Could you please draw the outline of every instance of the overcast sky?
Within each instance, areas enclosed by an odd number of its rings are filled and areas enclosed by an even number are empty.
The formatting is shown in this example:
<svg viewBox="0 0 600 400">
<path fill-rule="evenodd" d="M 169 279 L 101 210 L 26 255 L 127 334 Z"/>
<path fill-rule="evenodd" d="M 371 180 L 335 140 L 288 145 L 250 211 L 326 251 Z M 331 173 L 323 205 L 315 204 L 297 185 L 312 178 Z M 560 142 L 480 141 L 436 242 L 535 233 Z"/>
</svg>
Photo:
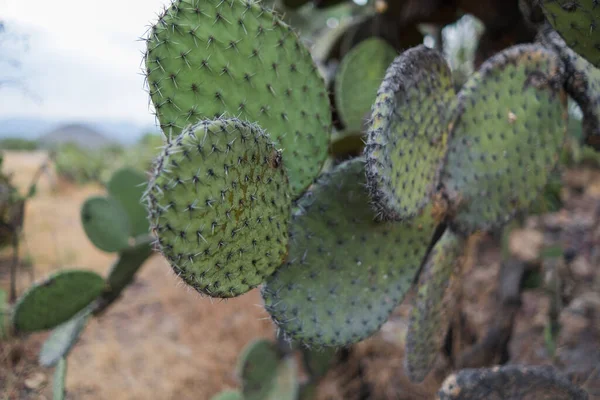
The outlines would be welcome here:
<svg viewBox="0 0 600 400">
<path fill-rule="evenodd" d="M 0 89 L 0 118 L 20 116 L 47 117 L 54 119 L 103 119 L 126 120 L 143 124 L 154 124 L 154 119 L 148 107 L 148 96 L 143 87 L 143 79 L 140 68 L 144 43 L 138 40 L 154 20 L 168 0 L 0 0 L 0 18 L 5 21 L 7 31 L 30 34 L 26 50 L 21 44 L 0 42 L 0 80 L 10 76 L 19 78 L 39 101 L 16 88 L 4 86 Z M 5 61 L 7 57 L 18 58 L 22 64 L 18 70 Z"/>
</svg>

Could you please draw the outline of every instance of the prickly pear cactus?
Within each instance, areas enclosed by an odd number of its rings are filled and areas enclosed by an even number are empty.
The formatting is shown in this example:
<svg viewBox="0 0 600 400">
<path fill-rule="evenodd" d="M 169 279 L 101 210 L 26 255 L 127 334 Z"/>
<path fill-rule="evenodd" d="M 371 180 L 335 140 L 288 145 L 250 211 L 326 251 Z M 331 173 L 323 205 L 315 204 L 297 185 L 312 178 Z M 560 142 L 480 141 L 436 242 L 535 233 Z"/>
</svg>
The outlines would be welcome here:
<svg viewBox="0 0 600 400">
<path fill-rule="evenodd" d="M 570 96 L 577 102 L 583 114 L 583 131 L 586 143 L 600 151 L 600 69 L 595 67 L 590 63 L 567 46 L 563 39 L 553 30 L 548 27 L 543 27 L 538 36 L 538 40 L 546 46 L 558 53 L 565 66 L 565 89 Z"/>
<path fill-rule="evenodd" d="M 87 199 L 81 209 L 81 219 L 85 233 L 93 244 L 101 250 L 108 252 L 117 252 L 129 247 L 129 242 L 131 227 L 126 210 L 123 207 L 118 201 L 110 197 L 93 196 Z"/>
<path fill-rule="evenodd" d="M 53 400 L 64 400 L 66 393 L 66 385 L 67 363 L 67 359 L 62 358 L 58 363 L 54 371 L 53 380 L 53 386 L 52 390 L 53 396 Z"/>
<path fill-rule="evenodd" d="M 296 366 L 295 361 L 292 357 L 286 356 L 280 353 L 274 343 L 263 339 L 260 339 L 249 344 L 244 351 L 240 358 L 238 366 L 238 375 L 241 377 L 243 398 L 246 400 L 296 400 L 298 389 L 296 374 Z"/>
<path fill-rule="evenodd" d="M 184 131 L 167 145 L 157 160 L 154 174 L 147 190 L 148 206 L 152 227 L 156 235 L 159 249 L 168 260 L 176 274 L 199 292 L 215 297 L 234 297 L 247 292 L 261 283 L 281 265 L 287 254 L 288 226 L 291 210 L 290 190 L 283 158 L 267 134 L 254 124 L 235 119 L 219 119 L 211 121 L 202 121 Z"/>
<path fill-rule="evenodd" d="M 70 351 L 77 342 L 87 323 L 91 314 L 91 307 L 85 307 L 82 311 L 66 322 L 56 327 L 48 338 L 44 343 L 40 352 L 39 359 L 40 365 L 47 367 L 53 366 L 68 355 Z"/>
<path fill-rule="evenodd" d="M 135 237 L 148 234 L 149 230 L 149 225 L 147 217 L 147 212 L 142 202 L 142 198 L 147 182 L 147 178 L 142 173 L 128 167 L 117 170 L 112 176 L 107 185 L 110 196 L 118 201 L 126 212 L 130 223 L 130 232 L 131 236 Z"/>
<path fill-rule="evenodd" d="M 415 382 L 422 382 L 430 371 L 438 354 L 443 346 L 444 340 L 454 308 L 456 286 L 459 280 L 458 274 L 460 270 L 461 258 L 465 243 L 464 239 L 447 229 L 432 249 L 420 275 L 417 290 L 416 302 L 411 313 L 406 341 L 405 371 L 410 379 Z"/>
<path fill-rule="evenodd" d="M 540 0 L 540 4 L 547 19 L 562 37 L 570 48 L 583 57 L 596 67 L 600 69 L 600 3 L 596 0 Z"/>
<path fill-rule="evenodd" d="M 438 400 L 473 400 L 488 399 L 492 400 L 511 399 L 584 400 L 588 400 L 588 394 L 560 375 L 550 366 L 533 366 L 509 365 L 490 368 L 472 369 L 465 369 L 446 377 L 438 394 Z"/>
<path fill-rule="evenodd" d="M 390 66 L 380 87 L 373 107 L 366 148 L 365 147 L 367 184 L 379 217 L 388 220 L 398 220 L 414 216 L 428 203 L 438 181 L 442 158 L 445 153 L 448 134 L 444 118 L 449 104 L 454 96 L 451 73 L 448 65 L 440 53 L 424 46 L 417 46 L 406 51 L 394 60 Z"/>
<path fill-rule="evenodd" d="M 364 40 L 343 57 L 335 79 L 335 97 L 337 109 L 347 130 L 362 131 L 364 122 L 368 119 L 372 104 L 377 94 L 377 90 L 384 76 L 389 65 L 397 54 L 394 48 L 381 39 L 375 37 Z"/>
<path fill-rule="evenodd" d="M 15 306 L 12 322 L 17 332 L 33 332 L 53 328 L 65 322 L 87 306 L 101 293 L 105 286 L 105 282 L 103 278 L 94 272 L 81 270 L 66 270 L 55 273 L 43 281 L 32 286 L 20 297 Z"/>
<path fill-rule="evenodd" d="M 275 323 L 292 339 L 317 347 L 345 346 L 363 339 L 375 332 L 387 319 L 392 310 L 400 303 L 411 284 L 424 258 L 436 226 L 436 222 L 429 207 L 414 219 L 403 223 L 375 222 L 369 203 L 368 194 L 364 187 L 364 159 L 357 158 L 339 165 L 331 172 L 323 175 L 309 192 L 300 199 L 291 224 L 288 261 L 269 278 L 262 292 L 266 308 Z"/>
<path fill-rule="evenodd" d="M 147 40 L 146 71 L 150 95 L 163 131 L 168 135 L 178 135 L 187 125 L 195 123 L 200 119 L 210 119 L 220 116 L 235 117 L 255 123 L 265 129 L 283 152 L 293 195 L 298 195 L 307 187 L 318 173 L 325 159 L 331 126 L 331 116 L 325 84 L 319 75 L 310 55 L 295 33 L 275 15 L 253 0 L 177 0 L 169 7 L 152 28 Z"/>
<path fill-rule="evenodd" d="M 233 390 L 229 390 L 220 393 L 214 396 L 211 400 L 244 400 L 243 395 L 238 391 Z"/>
<path fill-rule="evenodd" d="M 453 227 L 458 233 L 469 234 L 479 230 L 488 230 L 507 222 L 519 211 L 527 209 L 543 189 L 558 160 L 558 155 L 565 139 L 566 129 L 566 94 L 562 88 L 564 68 L 556 53 L 535 44 L 524 44 L 511 47 L 497 54 L 485 62 L 463 87 L 454 105 L 450 119 L 450 138 L 447 158 L 442 175 L 442 181 L 453 208 Z"/>
</svg>

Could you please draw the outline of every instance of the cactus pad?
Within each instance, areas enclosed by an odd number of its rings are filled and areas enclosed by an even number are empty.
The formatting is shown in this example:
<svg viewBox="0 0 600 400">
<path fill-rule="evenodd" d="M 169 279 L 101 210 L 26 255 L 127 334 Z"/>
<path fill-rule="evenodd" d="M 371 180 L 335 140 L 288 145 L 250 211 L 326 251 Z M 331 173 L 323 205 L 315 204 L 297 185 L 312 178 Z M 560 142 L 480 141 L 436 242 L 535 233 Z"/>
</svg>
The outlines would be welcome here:
<svg viewBox="0 0 600 400">
<path fill-rule="evenodd" d="M 335 358 L 337 349 L 333 348 L 327 348 L 319 350 L 313 350 L 302 348 L 302 358 L 304 366 L 306 370 L 312 379 L 319 379 L 327 373 Z"/>
<path fill-rule="evenodd" d="M 508 366 L 476 369 L 465 369 L 447 377 L 443 383 L 437 398 L 441 400 L 469 400 L 492 399 L 541 399 L 564 400 L 587 400 L 588 396 L 584 391 L 556 372 L 552 366 L 534 366 L 506 365 Z"/>
<path fill-rule="evenodd" d="M 125 210 L 118 201 L 112 198 L 95 196 L 87 199 L 81 209 L 81 219 L 84 230 L 90 241 L 99 249 L 108 252 L 118 252 L 128 247 L 131 228 L 128 216 Z"/>
<path fill-rule="evenodd" d="M 257 124 L 267 131 L 283 152 L 293 195 L 298 195 L 308 186 L 319 172 L 325 159 L 331 126 L 331 112 L 325 85 L 308 51 L 300 41 L 295 32 L 272 13 L 251 0 L 177 0 L 165 12 L 151 30 L 147 41 L 146 68 L 149 92 L 162 128 L 167 135 L 180 133 L 183 128 L 202 119 L 210 119 L 216 116 L 235 117 Z"/>
<path fill-rule="evenodd" d="M 453 89 L 450 69 L 443 56 L 438 52 L 421 45 L 408 50 L 395 59 L 387 71 L 384 80 L 379 89 L 373 108 L 365 152 L 366 159 L 367 183 L 380 218 L 388 220 L 398 220 L 415 215 L 427 204 L 438 182 L 440 166 L 445 153 L 448 133 L 445 124 L 446 111 L 455 94 Z"/>
<path fill-rule="evenodd" d="M 430 371 L 438 354 L 443 346 L 455 303 L 454 290 L 458 279 L 455 275 L 460 269 L 460 257 L 463 250 L 464 240 L 447 229 L 440 239 L 434 246 L 419 277 L 416 302 L 411 313 L 406 341 L 405 371 L 410 379 L 415 382 L 422 382 Z"/>
<path fill-rule="evenodd" d="M 40 331 L 53 328 L 65 322 L 87 306 L 101 293 L 105 286 L 105 282 L 103 278 L 94 272 L 81 270 L 66 270 L 55 273 L 45 280 L 30 287 L 18 301 L 15 307 L 13 318 L 13 325 L 17 331 L 26 332 Z"/>
<path fill-rule="evenodd" d="M 596 0 L 540 0 L 540 4 L 545 15 L 550 23 L 563 38 L 568 46 L 595 66 L 600 69 L 600 3 Z"/>
<path fill-rule="evenodd" d="M 211 121 L 202 121 L 186 130 L 166 147 L 156 161 L 155 172 L 147 191 L 148 205 L 151 222 L 158 239 L 158 246 L 178 276 L 199 292 L 215 297 L 234 297 L 247 292 L 261 283 L 281 265 L 286 256 L 287 226 L 291 211 L 288 180 L 280 152 L 275 148 L 270 139 L 257 125 L 235 119 L 220 119 Z"/>
<path fill-rule="evenodd" d="M 220 393 L 211 398 L 211 400 L 244 400 L 242 393 L 238 391 L 233 390 L 229 390 Z"/>
<path fill-rule="evenodd" d="M 463 87 L 453 107 L 450 119 L 450 139 L 447 158 L 442 175 L 442 180 L 454 214 L 453 227 L 457 233 L 467 234 L 480 230 L 487 230 L 500 226 L 508 221 L 518 212 L 527 209 L 543 189 L 558 160 L 558 156 L 565 139 L 567 97 L 562 88 L 563 80 L 563 66 L 555 53 L 537 44 L 525 44 L 511 47 L 487 60 Z"/>
<path fill-rule="evenodd" d="M 322 175 L 316 184 L 298 201 L 298 210 L 293 217 L 291 229 L 288 262 L 269 278 L 262 292 L 266 308 L 277 325 L 291 338 L 308 345 L 328 347 L 345 346 L 361 340 L 371 335 L 384 323 L 395 306 L 400 303 L 410 286 L 424 258 L 436 225 L 431 209 L 427 208 L 413 220 L 401 223 L 375 222 L 369 203 L 368 194 L 364 187 L 364 159 L 358 158 L 339 164 L 332 172 Z"/>
<path fill-rule="evenodd" d="M 107 185 L 111 197 L 119 201 L 129 218 L 130 226 L 130 235 L 134 237 L 141 235 L 145 235 L 149 233 L 149 224 L 147 218 L 147 213 L 141 199 L 147 184 L 147 178 L 141 173 L 133 169 L 125 167 L 118 170 L 113 174 Z"/>
<path fill-rule="evenodd" d="M 152 254 L 153 250 L 150 240 L 145 240 L 121 252 L 117 261 L 111 267 L 107 280 L 108 286 L 107 290 L 102 295 L 102 302 L 112 303 L 121 293 L 133 280 L 135 275 L 139 269 Z"/>
<path fill-rule="evenodd" d="M 67 356 L 71 349 L 76 344 L 88 321 L 91 313 L 90 307 L 87 307 L 71 319 L 55 328 L 44 343 L 40 352 L 39 359 L 40 366 L 48 367 L 53 366 L 61 359 Z"/>
<path fill-rule="evenodd" d="M 369 116 L 372 104 L 375 99 L 379 87 L 389 65 L 393 61 L 397 54 L 396 50 L 385 41 L 376 37 L 372 37 L 363 41 L 346 54 L 342 60 L 335 78 L 335 97 L 337 108 L 346 129 L 356 131 L 363 131 L 363 125 Z"/>
<path fill-rule="evenodd" d="M 241 378 L 243 390 L 243 397 L 247 400 L 295 400 L 297 392 L 296 371 L 296 366 L 293 358 L 289 357 L 285 357 L 278 351 L 277 347 L 274 343 L 264 339 L 258 339 L 247 346 L 240 358 L 238 366 L 238 374 Z"/>
<path fill-rule="evenodd" d="M 58 363 L 54 371 L 52 392 L 53 394 L 53 400 L 65 400 L 66 388 L 67 360 L 64 357 Z"/>
<path fill-rule="evenodd" d="M 568 94 L 577 102 L 583 113 L 583 131 L 587 144 L 593 147 L 597 150 L 600 150 L 600 69 L 595 67 L 568 47 L 563 40 L 555 31 L 544 27 L 538 38 L 546 46 L 558 52 L 565 66 L 565 88 Z"/>
</svg>

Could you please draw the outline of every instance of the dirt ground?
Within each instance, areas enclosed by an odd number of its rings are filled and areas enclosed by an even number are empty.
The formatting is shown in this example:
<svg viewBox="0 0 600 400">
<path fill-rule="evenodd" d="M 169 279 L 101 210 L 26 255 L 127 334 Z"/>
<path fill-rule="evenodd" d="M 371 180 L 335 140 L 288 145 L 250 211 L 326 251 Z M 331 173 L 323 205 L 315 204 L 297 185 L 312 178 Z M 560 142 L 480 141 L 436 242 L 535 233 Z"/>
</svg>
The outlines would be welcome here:
<svg viewBox="0 0 600 400">
<path fill-rule="evenodd" d="M 100 318 L 92 320 L 69 357 L 67 387 L 69 399 L 111 400 L 120 399 L 208 399 L 220 390 L 237 386 L 234 368 L 238 353 L 250 341 L 259 337 L 273 337 L 273 328 L 256 291 L 232 300 L 212 302 L 183 286 L 160 256 L 155 255 L 145 264 L 136 281 L 119 301 Z M 576 256 L 568 264 L 555 266 L 564 288 L 558 317 L 562 327 L 550 345 L 545 333 L 553 297 L 540 287 L 522 291 L 508 346 L 508 363 L 553 364 L 590 393 L 592 398 L 600 399 L 600 296 L 600 171 L 580 170 L 566 174 L 565 209 L 558 213 L 529 219 L 525 230 L 519 231 L 514 253 L 528 261 L 528 271 L 540 270 L 545 261 L 539 258 L 543 247 L 553 245 L 572 248 Z M 80 206 L 88 196 L 103 192 L 98 186 L 74 187 L 53 177 L 44 176 L 38 188 L 38 194 L 27 204 L 21 256 L 25 263 L 19 278 L 20 290 L 56 269 L 76 267 L 106 273 L 115 257 L 97 250 L 86 238 L 79 220 Z M 410 297 L 376 336 L 343 353 L 344 362 L 332 369 L 320 386 L 319 399 L 431 399 L 445 376 L 461 362 L 440 355 L 436 371 L 421 385 L 410 384 L 402 372 L 403 346 Z M 483 240 L 477 247 L 465 278 L 459 315 L 467 348 L 483 339 L 498 313 L 499 299 L 497 283 L 500 266 L 498 248 Z M 0 345 L 0 399 L 51 399 L 52 370 L 36 366 L 37 354 L 46 333 Z M 15 182 L 23 190 L 46 154 L 9 152 L 5 160 L 7 170 L 15 172 Z M 8 251 L 0 254 L 0 286 L 8 288 Z"/>
</svg>

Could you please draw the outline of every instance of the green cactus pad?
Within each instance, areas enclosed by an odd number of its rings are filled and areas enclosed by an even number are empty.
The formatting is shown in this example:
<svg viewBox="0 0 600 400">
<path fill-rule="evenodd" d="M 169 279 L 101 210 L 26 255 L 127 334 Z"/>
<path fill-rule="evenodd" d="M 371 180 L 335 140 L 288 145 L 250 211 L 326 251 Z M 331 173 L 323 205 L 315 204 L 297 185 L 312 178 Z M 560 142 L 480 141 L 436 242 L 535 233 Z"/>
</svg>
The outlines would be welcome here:
<svg viewBox="0 0 600 400">
<path fill-rule="evenodd" d="M 460 259 L 464 245 L 464 240 L 447 229 L 440 239 L 434 246 L 430 253 L 419 278 L 416 301 L 411 313 L 406 341 L 405 371 L 408 377 L 414 382 L 422 382 L 430 371 L 438 354 L 443 346 L 455 303 L 454 293 L 457 282 L 456 274 L 460 269 Z"/>
<path fill-rule="evenodd" d="M 581 109 L 583 114 L 583 132 L 586 142 L 597 150 L 600 150 L 600 69 L 595 67 L 568 47 L 566 45 L 564 41 L 554 30 L 544 27 L 537 38 L 546 46 L 558 52 L 565 66 L 565 89 L 570 96 L 575 100 Z"/>
<path fill-rule="evenodd" d="M 129 242 L 131 227 L 127 213 L 118 201 L 112 198 L 95 196 L 87 199 L 81 209 L 81 219 L 84 230 L 90 241 L 99 249 L 108 252 L 117 252 L 129 247 Z"/>
<path fill-rule="evenodd" d="M 133 281 L 135 275 L 139 269 L 152 254 L 153 250 L 152 244 L 150 239 L 141 241 L 141 242 L 121 252 L 118 259 L 112 266 L 107 279 L 108 287 L 101 297 L 104 309 L 104 304 L 108 305 L 118 298 L 123 290 Z"/>
<path fill-rule="evenodd" d="M 13 324 L 16 330 L 22 332 L 28 332 L 39 331 L 53 328 L 65 322 L 91 303 L 102 291 L 105 286 L 105 281 L 101 276 L 91 271 L 77 270 L 65 270 L 53 274 L 43 281 L 32 285 L 17 302 L 13 316 Z"/>
<path fill-rule="evenodd" d="M 66 388 L 67 360 L 64 357 L 58 363 L 54 371 L 52 392 L 53 394 L 53 400 L 65 400 Z"/>
<path fill-rule="evenodd" d="M 313 181 L 325 160 L 331 125 L 330 105 L 323 79 L 319 75 L 311 56 L 293 30 L 272 13 L 251 0 L 178 0 L 171 5 L 152 28 L 148 39 L 146 59 L 146 71 L 150 95 L 163 131 L 168 135 L 178 135 L 184 127 L 199 120 L 217 116 L 236 117 L 261 125 L 283 151 L 293 196 L 297 196 Z"/>
<path fill-rule="evenodd" d="M 339 164 L 332 172 L 324 174 L 312 188 L 298 201 L 298 209 L 292 220 L 288 261 L 269 278 L 262 292 L 266 308 L 274 321 L 286 335 L 299 342 L 317 347 L 333 347 L 349 345 L 370 336 L 386 321 L 393 308 L 401 302 L 422 263 L 436 226 L 431 208 L 427 208 L 413 220 L 400 223 L 376 222 L 364 186 L 364 159 L 358 158 Z"/>
<path fill-rule="evenodd" d="M 117 170 L 113 175 L 107 185 L 108 190 L 112 198 L 120 202 L 129 217 L 130 225 L 130 234 L 134 237 L 147 234 L 149 233 L 149 223 L 147 219 L 147 212 L 141 200 L 147 183 L 146 175 L 128 167 Z"/>
<path fill-rule="evenodd" d="M 243 396 L 245 400 L 295 400 L 298 389 L 296 378 L 296 366 L 293 358 L 289 357 L 285 357 L 279 352 L 275 343 L 269 341 L 265 339 L 258 339 L 247 346 L 240 357 L 238 365 L 238 374 L 242 382 Z"/>
<path fill-rule="evenodd" d="M 588 396 L 585 391 L 571 383 L 567 378 L 562 376 L 552 366 L 534 366 L 508 365 L 489 368 L 473 369 L 464 369 L 447 377 L 443 383 L 438 393 L 438 400 L 469 400 L 492 399 L 541 399 L 564 400 L 587 400 Z"/>
<path fill-rule="evenodd" d="M 53 366 L 62 359 L 66 357 L 73 347 L 78 341 L 80 336 L 88 322 L 91 312 L 91 308 L 87 307 L 68 321 L 56 327 L 44 343 L 40 352 L 39 358 L 39 362 L 42 366 L 47 367 Z"/>
<path fill-rule="evenodd" d="M 228 390 L 218 394 L 211 398 L 211 400 L 244 400 L 242 393 L 238 391 L 232 390 Z"/>
<path fill-rule="evenodd" d="M 447 158 L 442 175 L 442 180 L 454 214 L 452 225 L 457 233 L 468 234 L 480 230 L 484 231 L 498 227 L 510 220 L 516 213 L 530 207 L 544 187 L 556 164 L 566 133 L 567 97 L 562 88 L 564 67 L 555 53 L 537 44 L 525 44 L 511 47 L 487 60 L 462 88 L 454 105 L 450 119 L 450 139 Z"/>
<path fill-rule="evenodd" d="M 151 180 L 147 193 L 150 218 L 158 239 L 158 246 L 178 276 L 199 292 L 215 297 L 233 297 L 243 294 L 260 284 L 280 266 L 285 258 L 288 238 L 287 227 L 291 212 L 291 204 L 288 181 L 280 152 L 275 148 L 270 139 L 257 125 L 235 119 L 221 119 L 210 121 L 202 121 L 186 130 L 166 147 L 157 160 L 155 173 Z"/>
<path fill-rule="evenodd" d="M 548 21 L 563 38 L 569 47 L 587 60 L 596 67 L 600 69 L 600 5 L 598 0 L 540 0 L 540 4 L 545 15 Z"/>
<path fill-rule="evenodd" d="M 335 79 L 335 98 L 338 111 L 346 129 L 354 131 L 363 131 L 363 126 L 368 118 L 371 110 L 371 106 L 376 97 L 378 89 L 389 65 L 397 55 L 396 50 L 381 38 L 373 37 L 363 41 L 344 56 Z"/>
<path fill-rule="evenodd" d="M 388 69 L 384 80 L 380 87 L 373 107 L 365 152 L 366 160 L 367 184 L 379 218 L 387 220 L 399 220 L 416 215 L 429 201 L 439 179 L 439 172 L 447 143 L 447 129 L 445 122 L 446 111 L 454 96 L 451 73 L 448 65 L 440 53 L 421 45 L 408 50 L 394 60 Z"/>
<path fill-rule="evenodd" d="M 337 349 L 333 348 L 328 348 L 317 350 L 302 348 L 302 358 L 304 366 L 306 370 L 312 379 L 318 379 L 322 377 L 326 374 L 333 362 L 336 356 Z"/>
</svg>

